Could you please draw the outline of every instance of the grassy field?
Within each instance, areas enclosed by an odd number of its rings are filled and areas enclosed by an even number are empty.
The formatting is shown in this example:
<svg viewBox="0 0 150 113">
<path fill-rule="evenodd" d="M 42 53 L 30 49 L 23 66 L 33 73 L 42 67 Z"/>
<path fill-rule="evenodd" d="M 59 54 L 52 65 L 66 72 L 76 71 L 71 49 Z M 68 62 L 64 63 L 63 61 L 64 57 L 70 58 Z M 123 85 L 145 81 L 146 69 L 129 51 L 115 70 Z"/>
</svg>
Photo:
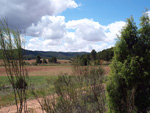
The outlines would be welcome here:
<svg viewBox="0 0 150 113">
<path fill-rule="evenodd" d="M 34 97 L 32 90 L 33 92 L 33 88 L 35 92 L 39 97 L 42 96 L 49 95 L 54 93 L 54 86 L 53 84 L 55 80 L 56 80 L 58 76 L 30 76 L 28 81 L 29 85 L 28 91 L 27 94 L 27 98 L 29 99 L 33 99 Z M 14 97 L 12 88 L 8 81 L 7 76 L 0 76 L 0 107 L 8 105 L 14 104 Z"/>
<path fill-rule="evenodd" d="M 59 62 L 60 63 L 56 64 L 38 65 L 37 66 L 29 65 L 24 67 L 28 70 L 29 77 L 28 84 L 29 84 L 29 88 L 27 94 L 28 94 L 27 97 L 29 99 L 33 99 L 34 97 L 33 93 L 32 92 L 33 88 L 39 97 L 40 96 L 49 95 L 54 93 L 54 86 L 53 84 L 55 80 L 56 80 L 58 76 L 60 76 L 64 74 L 68 75 L 72 75 L 73 71 L 73 67 L 69 62 L 68 60 L 58 60 Z M 12 87 L 11 86 L 8 81 L 5 70 L 6 69 L 2 66 L 0 66 L 0 107 L 8 105 L 13 104 L 14 100 L 14 96 Z M 105 71 L 105 75 L 107 75 L 109 72 L 109 67 L 108 65 L 104 65 L 103 67 Z M 35 62 L 31 60 L 30 63 Z"/>
</svg>

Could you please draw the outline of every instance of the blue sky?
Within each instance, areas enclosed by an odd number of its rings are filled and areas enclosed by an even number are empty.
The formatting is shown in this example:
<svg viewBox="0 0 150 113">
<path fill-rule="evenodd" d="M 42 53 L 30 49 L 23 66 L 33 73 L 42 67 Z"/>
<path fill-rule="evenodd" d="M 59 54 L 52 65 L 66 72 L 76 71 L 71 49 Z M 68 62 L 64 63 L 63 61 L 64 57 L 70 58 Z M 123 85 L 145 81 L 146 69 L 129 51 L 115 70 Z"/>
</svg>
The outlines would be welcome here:
<svg viewBox="0 0 150 113">
<path fill-rule="evenodd" d="M 115 35 L 120 35 L 120 31 L 125 24 L 127 18 L 129 18 L 132 14 L 138 26 L 140 22 L 139 20 L 146 8 L 150 9 L 150 0 L 25 0 L 20 2 L 20 0 L 0 0 L 0 19 L 6 17 L 8 21 L 10 27 L 14 29 L 18 29 L 21 31 L 26 31 L 26 35 L 22 34 L 22 40 L 26 43 L 25 48 L 30 50 L 55 51 L 77 52 L 81 51 L 85 51 L 89 52 L 93 50 L 100 51 L 104 49 L 109 48 L 115 45 L 116 40 L 117 36 Z M 148 11 L 149 16 L 150 15 L 150 11 Z"/>
<path fill-rule="evenodd" d="M 146 8 L 150 9 L 150 0 L 77 0 L 75 1 L 79 4 L 81 4 L 81 6 L 75 9 L 68 9 L 61 14 L 61 15 L 65 15 L 67 21 L 72 20 L 77 20 L 83 18 L 95 19 L 93 20 L 102 23 L 102 25 L 107 25 L 116 21 L 126 21 L 126 18 L 128 18 L 132 15 L 137 23 L 139 23 L 139 19 L 142 15 L 143 11 L 144 13 Z"/>
</svg>

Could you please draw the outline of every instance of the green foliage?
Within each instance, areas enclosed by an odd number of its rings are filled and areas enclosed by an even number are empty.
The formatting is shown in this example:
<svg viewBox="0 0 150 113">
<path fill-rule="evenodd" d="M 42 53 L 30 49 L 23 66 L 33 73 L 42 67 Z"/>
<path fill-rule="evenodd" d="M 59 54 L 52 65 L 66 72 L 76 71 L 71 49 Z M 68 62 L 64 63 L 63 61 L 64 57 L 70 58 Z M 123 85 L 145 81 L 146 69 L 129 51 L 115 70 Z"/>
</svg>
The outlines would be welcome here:
<svg viewBox="0 0 150 113">
<path fill-rule="evenodd" d="M 81 68 L 77 66 L 78 67 L 74 68 L 76 72 L 76 76 L 66 76 L 68 75 L 59 76 L 55 83 L 54 82 L 56 92 L 59 97 L 55 100 L 53 100 L 53 101 L 48 98 L 46 98 L 44 99 L 43 108 L 46 112 L 57 113 L 94 113 L 98 112 L 100 113 L 104 113 L 106 109 L 105 108 L 105 93 L 103 84 L 103 80 L 104 72 L 102 68 L 101 67 L 97 68 L 95 67 L 89 70 L 89 68 Z"/>
<path fill-rule="evenodd" d="M 96 60 L 96 56 L 97 52 L 93 49 L 90 54 L 91 60 L 95 60 L 94 61 Z"/>
<path fill-rule="evenodd" d="M 27 80 L 24 79 L 26 78 L 21 77 L 20 78 L 16 80 L 15 85 L 16 88 L 19 89 L 26 89 L 28 84 L 27 85 Z"/>
<path fill-rule="evenodd" d="M 50 58 L 48 59 L 49 63 L 57 63 L 57 58 L 55 57 Z"/>
<path fill-rule="evenodd" d="M 89 64 L 89 60 L 88 60 L 87 56 L 82 56 L 80 59 L 80 64 L 81 66 L 85 66 Z"/>
<path fill-rule="evenodd" d="M 27 85 L 29 85 L 27 93 L 27 99 L 33 99 L 35 98 L 32 92 L 33 92 L 33 88 L 34 90 L 34 91 L 37 95 L 39 97 L 50 95 L 55 93 L 54 88 L 54 81 L 56 81 L 58 77 L 59 76 L 53 75 L 55 76 L 50 75 L 52 76 L 46 76 L 40 75 L 42 76 L 29 76 L 28 82 L 27 80 Z M 14 94 L 12 88 L 10 84 L 7 76 L 0 76 L 0 98 L 1 96 L 0 101 L 0 106 L 6 106 L 14 104 Z M 15 84 L 19 84 L 21 83 L 17 83 Z M 20 81 L 22 81 L 21 79 Z"/>
<path fill-rule="evenodd" d="M 91 53 L 80 56 L 78 56 L 75 58 L 74 59 L 74 60 L 76 63 L 78 59 L 79 62 L 77 63 L 82 66 L 91 65 L 100 65 L 100 61 L 109 61 L 113 58 L 114 54 L 114 52 L 113 48 L 109 48 L 109 49 L 104 50 L 97 53 L 96 52 L 95 50 L 92 50 Z"/>
<path fill-rule="evenodd" d="M 150 77 L 149 79 L 150 71 L 150 20 L 147 14 L 144 14 L 141 18 L 141 27 L 138 31 L 136 24 L 135 24 L 132 16 L 130 19 L 127 19 L 127 24 L 121 32 L 121 34 L 114 50 L 114 57 L 111 66 L 111 70 L 110 74 L 109 79 L 107 82 L 107 98 L 108 102 L 109 110 L 112 113 L 128 113 L 126 112 L 132 113 L 136 113 L 134 112 L 141 113 L 147 113 L 150 109 Z"/>
<path fill-rule="evenodd" d="M 37 55 L 41 56 L 41 57 L 46 59 L 52 57 L 57 57 L 59 59 L 66 59 L 70 60 L 72 58 L 76 57 L 78 55 L 83 55 L 88 53 L 86 52 L 59 52 L 45 51 L 38 51 L 24 50 L 24 55 L 25 59 L 35 59 Z"/>
<path fill-rule="evenodd" d="M 108 48 L 110 49 L 106 49 L 101 51 L 97 53 L 97 59 L 104 60 L 105 61 L 109 61 L 113 58 L 114 54 L 113 48 Z"/>
<path fill-rule="evenodd" d="M 41 58 L 38 54 L 36 57 L 36 62 L 37 64 L 41 64 L 42 63 Z"/>
</svg>

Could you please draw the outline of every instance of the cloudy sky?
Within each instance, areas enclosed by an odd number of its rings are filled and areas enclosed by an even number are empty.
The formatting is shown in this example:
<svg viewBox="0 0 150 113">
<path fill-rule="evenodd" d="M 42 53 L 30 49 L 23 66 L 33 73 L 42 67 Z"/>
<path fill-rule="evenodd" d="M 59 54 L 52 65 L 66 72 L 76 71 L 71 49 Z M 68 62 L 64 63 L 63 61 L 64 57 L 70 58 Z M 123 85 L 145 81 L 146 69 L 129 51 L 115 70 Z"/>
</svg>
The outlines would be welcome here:
<svg viewBox="0 0 150 113">
<path fill-rule="evenodd" d="M 146 8 L 150 9 L 150 0 L 0 0 L 0 19 L 6 18 L 8 23 L 9 27 L 25 32 L 22 36 L 26 42 L 25 48 L 29 50 L 55 51 L 75 52 L 84 51 L 90 52 L 93 48 L 94 50 L 99 51 L 114 46 L 117 37 L 116 34 L 119 35 L 121 34 L 119 32 L 126 23 L 126 18 L 129 18 L 132 14 L 138 26 L 139 23 L 139 19 L 142 15 Z M 148 12 L 150 16 L 150 11 L 148 11 Z"/>
</svg>

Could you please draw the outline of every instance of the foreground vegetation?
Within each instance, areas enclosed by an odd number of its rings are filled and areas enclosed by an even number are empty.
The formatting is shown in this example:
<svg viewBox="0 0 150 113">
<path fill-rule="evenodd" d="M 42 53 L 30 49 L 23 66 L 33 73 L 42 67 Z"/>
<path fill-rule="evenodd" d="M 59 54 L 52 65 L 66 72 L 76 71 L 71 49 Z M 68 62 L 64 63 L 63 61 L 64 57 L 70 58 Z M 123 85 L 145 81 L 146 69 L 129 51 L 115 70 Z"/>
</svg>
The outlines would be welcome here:
<svg viewBox="0 0 150 113">
<path fill-rule="evenodd" d="M 30 76 L 29 79 L 28 83 L 29 85 L 27 93 L 27 99 L 35 99 L 34 91 L 36 93 L 38 97 L 42 97 L 48 95 L 54 94 L 55 93 L 54 86 L 54 81 L 59 77 L 55 75 L 56 76 Z M 14 96 L 13 89 L 10 83 L 9 82 L 9 81 L 7 76 L 0 76 L 0 104 L 1 108 L 3 106 L 10 105 L 14 104 Z"/>
<path fill-rule="evenodd" d="M 132 16 L 130 19 L 127 19 L 127 24 L 123 29 L 121 32 L 121 36 L 119 38 L 118 36 L 118 41 L 115 48 L 114 55 L 111 66 L 111 70 L 107 84 L 107 99 L 109 108 L 109 112 L 114 113 L 147 113 L 150 109 L 150 18 L 149 18 L 147 13 L 145 13 L 141 18 L 140 29 L 138 29 Z"/>
</svg>

